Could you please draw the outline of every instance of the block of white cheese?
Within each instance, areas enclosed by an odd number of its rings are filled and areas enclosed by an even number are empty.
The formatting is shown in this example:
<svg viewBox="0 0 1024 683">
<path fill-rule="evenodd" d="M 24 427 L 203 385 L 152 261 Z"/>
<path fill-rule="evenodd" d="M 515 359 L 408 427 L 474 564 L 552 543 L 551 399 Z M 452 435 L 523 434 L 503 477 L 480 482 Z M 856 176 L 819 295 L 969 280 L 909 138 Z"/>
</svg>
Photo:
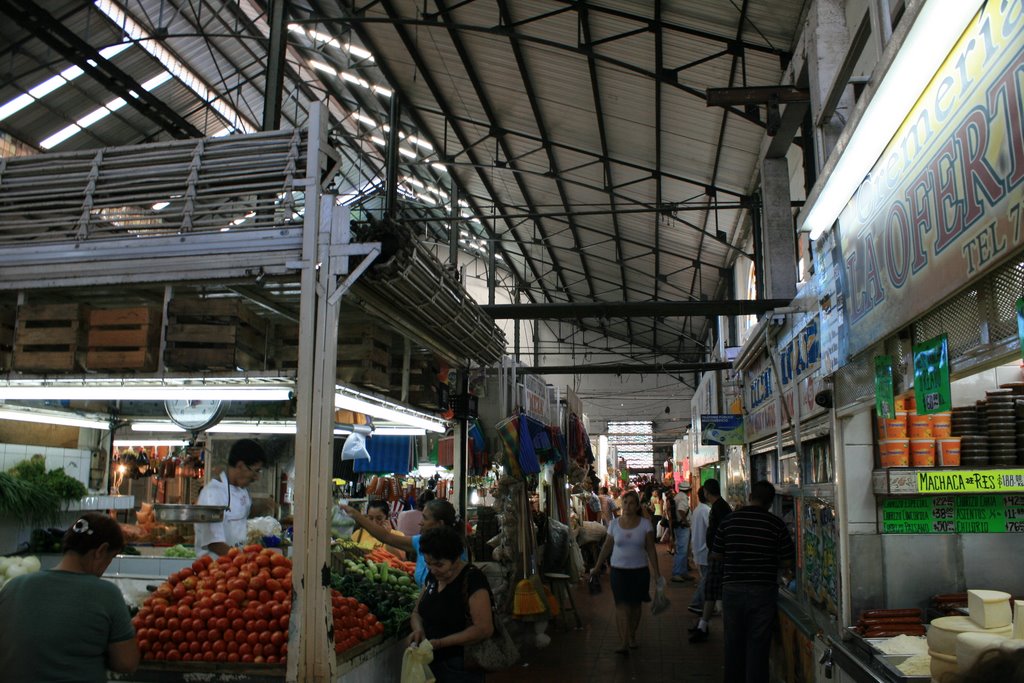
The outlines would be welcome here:
<svg viewBox="0 0 1024 683">
<path fill-rule="evenodd" d="M 984 652 L 1000 648 L 1001 643 L 1007 640 L 1005 636 L 988 633 L 966 632 L 958 635 L 956 639 L 956 658 L 959 671 L 964 672 L 970 669 Z"/>
<path fill-rule="evenodd" d="M 969 615 L 972 620 L 983 628 L 987 629 L 1003 627 L 1012 624 L 1012 611 L 1010 605 L 1011 594 L 998 591 L 984 590 L 967 590 Z"/>
<path fill-rule="evenodd" d="M 1018 640 L 1024 640 L 1024 601 L 1018 600 L 1014 601 L 1013 612 L 1014 621 L 1013 628 L 1013 639 Z"/>
<path fill-rule="evenodd" d="M 1002 650 L 1012 652 L 1018 650 L 1024 650 L 1024 640 L 1012 639 L 1006 639 L 1000 642 L 1000 647 Z"/>
<path fill-rule="evenodd" d="M 930 663 L 930 672 L 933 680 L 939 681 L 943 680 L 943 677 L 950 673 L 955 673 L 957 670 L 957 662 L 955 656 L 946 655 L 932 651 L 928 651 L 931 658 Z"/>
<path fill-rule="evenodd" d="M 949 616 L 935 619 L 931 621 L 927 634 L 929 649 L 934 653 L 938 653 L 953 657 L 956 655 L 956 638 L 960 633 L 971 632 L 984 632 L 1009 638 L 1012 634 L 1012 627 L 1009 625 L 999 628 L 985 629 L 966 616 Z"/>
</svg>

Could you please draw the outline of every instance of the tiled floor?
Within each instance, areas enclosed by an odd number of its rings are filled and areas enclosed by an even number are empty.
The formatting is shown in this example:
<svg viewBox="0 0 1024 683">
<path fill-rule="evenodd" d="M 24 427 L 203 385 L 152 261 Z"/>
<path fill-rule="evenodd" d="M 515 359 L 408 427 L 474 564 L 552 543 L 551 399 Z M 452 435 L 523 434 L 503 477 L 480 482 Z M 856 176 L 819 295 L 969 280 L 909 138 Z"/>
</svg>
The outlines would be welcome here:
<svg viewBox="0 0 1024 683">
<path fill-rule="evenodd" d="M 649 605 L 645 605 L 638 633 L 640 647 L 626 656 L 613 653 L 619 644 L 615 625 L 614 608 L 607 575 L 602 577 L 603 590 L 598 596 L 591 596 L 583 583 L 576 588 L 573 595 L 583 623 L 583 629 L 563 631 L 555 622 L 548 629 L 552 644 L 543 649 L 523 649 L 524 663 L 508 671 L 487 675 L 487 683 L 611 683 L 634 681 L 676 683 L 716 683 L 722 680 L 722 658 L 721 621 L 717 617 L 712 623 L 710 640 L 700 644 L 689 644 L 687 629 L 692 624 L 692 616 L 686 610 L 695 588 L 693 583 L 668 583 L 667 594 L 671 602 L 670 609 L 655 617 L 650 615 Z M 663 545 L 658 547 L 662 575 L 670 576 L 671 558 Z"/>
</svg>

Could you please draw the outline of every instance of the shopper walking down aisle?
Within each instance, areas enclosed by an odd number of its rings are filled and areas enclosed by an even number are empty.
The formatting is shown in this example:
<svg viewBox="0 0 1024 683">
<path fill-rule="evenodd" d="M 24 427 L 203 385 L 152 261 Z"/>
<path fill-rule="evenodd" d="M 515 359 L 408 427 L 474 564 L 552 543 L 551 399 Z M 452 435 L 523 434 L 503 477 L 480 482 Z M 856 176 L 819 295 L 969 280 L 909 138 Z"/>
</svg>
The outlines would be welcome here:
<svg viewBox="0 0 1024 683">
<path fill-rule="evenodd" d="M 775 495 L 774 485 L 763 480 L 753 484 L 750 496 L 750 505 L 736 510 L 723 521 L 716 534 L 712 554 L 722 559 L 724 568 L 722 593 L 725 640 L 725 683 L 767 683 L 769 679 L 769 654 L 777 610 L 779 571 L 794 566 L 795 548 L 785 523 L 770 511 Z"/>
<path fill-rule="evenodd" d="M 699 584 L 687 609 L 691 612 L 699 615 L 703 614 L 704 596 L 704 587 L 708 571 L 708 560 L 707 533 L 711 508 L 707 503 L 706 489 L 702 485 L 697 491 L 699 503 L 691 515 L 691 544 L 693 551 L 694 562 L 697 566 L 699 574 L 698 580 Z"/>
<path fill-rule="evenodd" d="M 716 601 L 721 599 L 722 565 L 709 552 L 709 560 L 707 577 L 702 583 L 702 588 L 704 592 L 704 604 L 700 619 L 697 624 L 690 628 L 690 642 L 702 642 L 707 640 L 709 636 L 709 623 L 714 612 Z M 713 546 L 718 527 L 727 516 L 732 512 L 732 508 L 721 496 L 721 490 L 718 480 L 711 478 L 704 482 L 705 495 L 711 508 L 710 513 L 706 541 L 706 546 L 710 550 Z"/>
<path fill-rule="evenodd" d="M 663 585 L 655 548 L 653 527 L 650 521 L 641 516 L 639 496 L 634 490 L 623 495 L 621 501 L 622 515 L 609 524 L 608 535 L 595 567 L 590 572 L 592 577 L 598 575 L 605 561 L 610 557 L 611 571 L 610 581 L 616 609 L 616 624 L 622 645 L 614 652 L 628 656 L 629 650 L 637 647 L 636 634 L 640 622 L 642 602 L 650 602 L 649 588 L 652 571 L 658 585 Z"/>
<path fill-rule="evenodd" d="M 128 674 L 137 668 L 140 656 L 128 610 L 117 586 L 100 578 L 112 560 L 126 546 L 118 522 L 103 514 L 90 512 L 82 515 L 62 538 L 63 558 L 53 570 L 41 571 L 13 578 L 0 592 L 0 679 L 14 683 L 47 683 L 61 681 L 104 683 L 108 680 L 107 669 Z"/>
<path fill-rule="evenodd" d="M 690 538 L 690 519 L 689 495 L 690 485 L 682 482 L 675 497 L 675 555 L 672 574 L 672 582 L 684 582 L 690 578 L 688 568 L 688 554 Z"/>
</svg>

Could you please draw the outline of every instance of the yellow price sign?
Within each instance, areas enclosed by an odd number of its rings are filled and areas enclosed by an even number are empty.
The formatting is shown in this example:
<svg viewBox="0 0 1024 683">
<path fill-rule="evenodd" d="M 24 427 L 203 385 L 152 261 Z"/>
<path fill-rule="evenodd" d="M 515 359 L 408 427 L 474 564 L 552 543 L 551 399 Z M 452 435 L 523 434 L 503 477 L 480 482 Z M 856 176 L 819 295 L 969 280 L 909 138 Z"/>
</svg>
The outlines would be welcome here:
<svg viewBox="0 0 1024 683">
<path fill-rule="evenodd" d="M 990 470 L 973 470 L 960 469 L 956 470 L 916 471 L 918 493 L 942 494 L 947 493 L 985 493 L 1008 492 L 1024 492 L 1024 469 Z"/>
</svg>

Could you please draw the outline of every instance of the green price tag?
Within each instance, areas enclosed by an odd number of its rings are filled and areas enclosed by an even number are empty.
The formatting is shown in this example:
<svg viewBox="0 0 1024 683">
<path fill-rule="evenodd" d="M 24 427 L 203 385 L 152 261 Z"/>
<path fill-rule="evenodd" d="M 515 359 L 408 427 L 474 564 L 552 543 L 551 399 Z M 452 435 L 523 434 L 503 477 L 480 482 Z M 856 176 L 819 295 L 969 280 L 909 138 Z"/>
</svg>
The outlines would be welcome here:
<svg viewBox="0 0 1024 683">
<path fill-rule="evenodd" d="M 882 417 L 895 418 L 892 360 L 891 356 L 874 356 L 876 415 Z"/>
<path fill-rule="evenodd" d="M 917 414 L 922 415 L 950 411 L 952 407 L 951 399 L 948 354 L 948 337 L 944 334 L 924 342 L 913 346 L 914 374 L 914 386 L 917 409 Z"/>
</svg>

